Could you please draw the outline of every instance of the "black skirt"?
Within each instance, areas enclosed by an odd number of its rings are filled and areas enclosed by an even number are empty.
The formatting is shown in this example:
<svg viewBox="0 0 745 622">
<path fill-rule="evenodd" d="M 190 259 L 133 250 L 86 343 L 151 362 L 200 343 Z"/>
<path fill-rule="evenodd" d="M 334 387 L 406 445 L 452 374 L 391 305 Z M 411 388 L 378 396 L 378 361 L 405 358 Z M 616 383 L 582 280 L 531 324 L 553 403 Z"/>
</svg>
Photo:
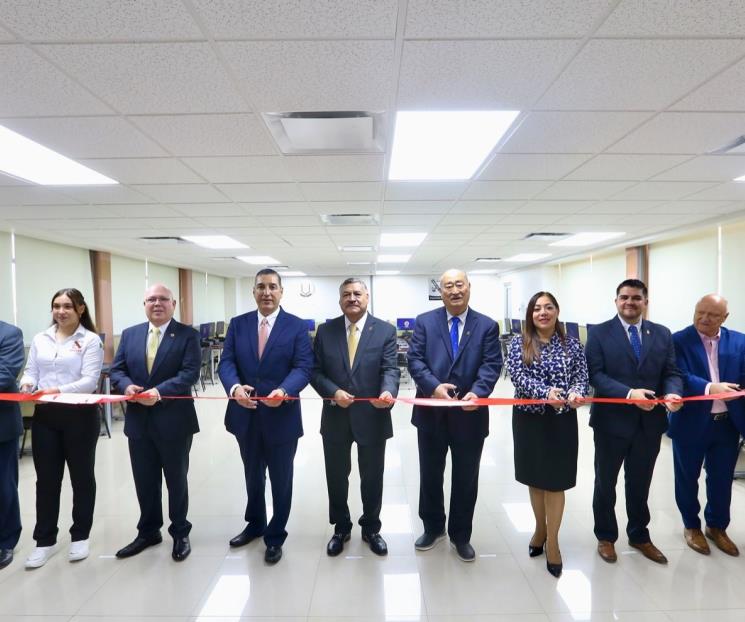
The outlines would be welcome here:
<svg viewBox="0 0 745 622">
<path fill-rule="evenodd" d="M 572 409 L 558 414 L 551 406 L 545 406 L 543 413 L 533 413 L 524 411 L 514 406 L 512 419 L 515 472 L 516 480 L 528 486 L 550 491 L 561 491 L 569 489 L 576 485 L 578 449 L 578 427 L 576 410 Z"/>
</svg>

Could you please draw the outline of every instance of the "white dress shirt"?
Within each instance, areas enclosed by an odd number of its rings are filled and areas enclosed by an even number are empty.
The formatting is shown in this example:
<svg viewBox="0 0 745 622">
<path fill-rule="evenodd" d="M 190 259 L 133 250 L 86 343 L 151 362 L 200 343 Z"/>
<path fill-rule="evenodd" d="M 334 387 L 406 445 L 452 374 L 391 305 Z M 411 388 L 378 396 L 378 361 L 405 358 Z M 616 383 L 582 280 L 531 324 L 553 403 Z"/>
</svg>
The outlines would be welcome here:
<svg viewBox="0 0 745 622">
<path fill-rule="evenodd" d="M 103 345 L 98 335 L 79 325 L 73 334 L 62 341 L 57 341 L 56 336 L 57 326 L 53 325 L 43 332 L 36 335 L 32 341 L 27 362 L 19 385 L 30 385 L 35 389 L 43 389 L 57 387 L 61 393 L 94 393 L 98 386 L 104 355 Z"/>
<path fill-rule="evenodd" d="M 359 338 L 362 334 L 368 314 L 366 311 L 363 316 L 355 323 L 355 327 L 358 338 L 358 344 L 359 342 Z M 344 316 L 345 322 L 345 332 L 347 335 L 347 340 L 349 340 L 349 328 L 352 323 L 346 316 Z"/>
<path fill-rule="evenodd" d="M 618 318 L 622 324 L 627 338 L 630 342 L 629 326 L 633 326 L 627 322 L 619 315 Z M 642 328 L 642 321 L 641 317 L 638 322 L 633 325 L 637 328 L 637 332 L 639 336 L 640 343 L 644 342 L 643 341 Z"/>
<path fill-rule="evenodd" d="M 167 323 L 157 327 L 151 322 L 149 322 L 149 327 L 148 332 L 146 338 L 146 351 L 147 349 L 147 343 L 149 342 L 150 336 L 154 329 L 158 328 L 160 332 L 158 336 L 158 348 L 163 340 L 164 336 L 167 332 L 172 320 L 171 318 Z"/>
</svg>

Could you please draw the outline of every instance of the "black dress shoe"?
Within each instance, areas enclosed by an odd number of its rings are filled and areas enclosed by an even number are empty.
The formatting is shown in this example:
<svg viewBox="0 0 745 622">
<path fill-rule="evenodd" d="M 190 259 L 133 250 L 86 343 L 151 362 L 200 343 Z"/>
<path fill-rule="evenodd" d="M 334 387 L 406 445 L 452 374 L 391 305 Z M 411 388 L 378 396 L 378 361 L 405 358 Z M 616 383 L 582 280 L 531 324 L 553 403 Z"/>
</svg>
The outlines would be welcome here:
<svg viewBox="0 0 745 622">
<path fill-rule="evenodd" d="M 14 552 L 12 548 L 10 549 L 0 549 L 0 569 L 4 568 L 10 564 L 13 560 Z"/>
<path fill-rule="evenodd" d="M 265 554 L 264 559 L 266 563 L 272 565 L 277 563 L 281 559 L 282 555 L 282 547 L 280 546 L 268 545 Z"/>
<path fill-rule="evenodd" d="M 468 562 L 473 562 L 475 559 L 475 551 L 472 546 L 468 542 L 462 543 L 456 543 L 451 540 L 451 545 L 455 548 L 457 555 L 461 561 Z"/>
<path fill-rule="evenodd" d="M 438 542 L 445 538 L 446 534 L 444 531 L 438 534 L 430 533 L 425 531 L 415 542 L 415 546 L 416 550 L 424 551 L 432 549 Z"/>
<path fill-rule="evenodd" d="M 243 546 L 262 536 L 251 529 L 247 528 L 240 533 L 229 541 L 229 545 L 232 547 L 239 547 Z"/>
<path fill-rule="evenodd" d="M 121 559 L 133 556 L 139 554 L 147 548 L 161 543 L 163 539 L 159 531 L 157 533 L 149 537 L 145 537 L 138 535 L 132 542 L 116 552 L 116 557 Z"/>
<path fill-rule="evenodd" d="M 174 538 L 174 541 L 172 553 L 172 558 L 176 561 L 182 561 L 186 559 L 191 552 L 190 540 L 188 536 Z"/>
<path fill-rule="evenodd" d="M 550 574 L 557 578 L 561 576 L 563 568 L 563 563 L 554 564 L 550 563 L 547 558 L 546 565 L 547 569 Z"/>
<path fill-rule="evenodd" d="M 332 557 L 337 556 L 342 552 L 344 547 L 344 543 L 350 540 L 350 533 L 335 533 L 329 541 L 327 545 L 327 555 Z"/>
<path fill-rule="evenodd" d="M 369 544 L 370 549 L 375 555 L 384 556 L 388 554 L 387 546 L 385 541 L 379 533 L 371 534 L 367 534 L 363 533 L 362 536 L 363 541 Z"/>
<path fill-rule="evenodd" d="M 543 545 L 539 546 L 534 546 L 530 544 L 529 545 L 529 555 L 531 558 L 536 557 L 542 555 L 544 551 L 544 547 L 545 543 Z"/>
</svg>

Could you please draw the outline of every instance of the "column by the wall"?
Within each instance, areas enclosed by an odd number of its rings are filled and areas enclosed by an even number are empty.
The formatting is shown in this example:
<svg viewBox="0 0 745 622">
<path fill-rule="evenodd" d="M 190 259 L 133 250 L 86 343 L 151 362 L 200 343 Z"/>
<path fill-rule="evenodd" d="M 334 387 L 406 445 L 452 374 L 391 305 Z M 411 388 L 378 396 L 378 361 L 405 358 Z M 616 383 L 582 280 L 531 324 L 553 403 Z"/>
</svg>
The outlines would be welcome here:
<svg viewBox="0 0 745 622">
<path fill-rule="evenodd" d="M 180 321 L 184 324 L 189 325 L 193 325 L 193 298 L 192 275 L 192 271 L 188 269 L 179 268 L 179 298 L 178 303 L 180 310 Z"/>
<path fill-rule="evenodd" d="M 626 248 L 626 278 L 632 278 L 642 280 L 647 284 L 649 272 L 649 249 L 648 245 L 631 247 Z"/>
<path fill-rule="evenodd" d="M 114 352 L 114 339 L 112 302 L 111 256 L 109 252 L 94 251 L 89 251 L 93 286 L 95 313 L 95 323 L 99 333 L 105 334 L 104 343 L 104 362 L 109 363 L 113 360 Z"/>
</svg>

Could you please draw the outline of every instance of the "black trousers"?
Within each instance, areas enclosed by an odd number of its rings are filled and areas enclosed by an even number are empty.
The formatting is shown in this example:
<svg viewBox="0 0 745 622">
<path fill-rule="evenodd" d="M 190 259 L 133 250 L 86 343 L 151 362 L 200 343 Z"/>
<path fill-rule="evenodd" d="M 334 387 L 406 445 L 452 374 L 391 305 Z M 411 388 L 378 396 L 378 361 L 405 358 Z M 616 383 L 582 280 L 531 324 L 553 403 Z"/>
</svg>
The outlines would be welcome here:
<svg viewBox="0 0 745 622">
<path fill-rule="evenodd" d="M 14 549 L 19 540 L 22 528 L 18 492 L 18 438 L 0 442 L 0 549 Z"/>
<path fill-rule="evenodd" d="M 444 494 L 443 487 L 447 452 L 450 448 L 452 466 L 450 503 L 447 530 L 450 540 L 456 543 L 465 543 L 470 541 L 474 511 L 477 498 L 480 461 L 484 442 L 483 438 L 469 441 L 457 442 L 449 439 L 446 433 L 424 434 L 418 429 L 418 441 L 420 472 L 419 515 L 424 525 L 425 533 L 441 534 L 445 528 Z"/>
<path fill-rule="evenodd" d="M 134 481 L 141 513 L 137 526 L 139 535 L 147 538 L 154 535 L 163 526 L 162 495 L 162 483 L 164 476 L 167 485 L 169 517 L 171 522 L 168 533 L 175 538 L 188 536 L 192 525 L 187 519 L 188 505 L 188 486 L 187 477 L 189 465 L 189 454 L 193 438 L 192 434 L 165 440 L 152 433 L 141 438 L 128 440 L 129 450 Z"/>
<path fill-rule="evenodd" d="M 348 502 L 349 475 L 351 471 L 351 446 L 353 441 L 350 436 L 348 442 L 329 442 L 324 436 L 323 444 L 326 478 L 329 500 L 329 522 L 335 526 L 335 533 L 350 533 L 352 526 Z M 358 463 L 363 513 L 359 520 L 363 533 L 368 535 L 379 533 L 381 529 L 380 513 L 382 504 L 384 465 L 386 440 L 381 443 L 373 445 L 357 445 Z"/>
<path fill-rule="evenodd" d="M 297 447 L 297 438 L 283 444 L 273 444 L 265 443 L 260 432 L 240 437 L 236 436 L 244 466 L 244 473 L 247 491 L 247 504 L 244 518 L 248 524 L 247 530 L 255 535 L 263 535 L 266 546 L 282 546 L 287 536 L 286 525 L 288 520 L 291 506 L 294 468 L 294 458 Z M 271 484 L 273 508 L 271 520 L 267 523 L 265 492 L 267 467 Z"/>
<path fill-rule="evenodd" d="M 33 537 L 38 546 L 52 546 L 57 541 L 61 486 L 66 463 L 68 468 L 73 492 L 72 524 L 70 531 L 72 541 L 87 540 L 91 529 L 95 504 L 96 486 L 94 468 L 96 447 L 100 430 L 100 416 L 97 406 L 82 406 L 55 404 L 39 404 L 35 408 L 32 424 L 32 454 L 37 477 L 36 488 L 36 511 L 37 517 Z"/>
<path fill-rule="evenodd" d="M 630 543 L 639 544 L 650 542 L 648 527 L 650 516 L 648 505 L 648 498 L 655 462 L 660 449 L 661 434 L 648 434 L 640 427 L 631 439 L 614 436 L 595 429 L 594 434 L 595 456 L 595 479 L 593 499 L 594 531 L 597 539 L 615 542 L 618 537 L 618 527 L 615 512 L 617 478 L 622 464 L 624 468 L 626 507 L 628 520 L 626 532 Z"/>
</svg>

